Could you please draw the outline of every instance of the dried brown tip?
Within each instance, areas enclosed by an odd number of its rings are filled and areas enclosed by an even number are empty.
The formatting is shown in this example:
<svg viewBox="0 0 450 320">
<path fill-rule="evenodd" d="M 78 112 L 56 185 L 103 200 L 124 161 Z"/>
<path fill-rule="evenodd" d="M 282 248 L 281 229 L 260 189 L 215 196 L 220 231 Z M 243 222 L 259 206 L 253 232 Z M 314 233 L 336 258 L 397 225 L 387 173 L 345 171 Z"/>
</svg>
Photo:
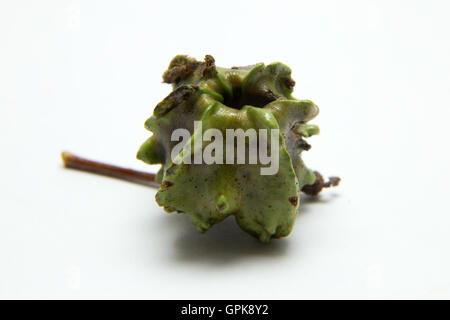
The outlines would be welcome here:
<svg viewBox="0 0 450 320">
<path fill-rule="evenodd" d="M 322 190 L 324 188 L 334 187 L 339 185 L 341 179 L 338 177 L 330 177 L 328 181 L 326 182 L 325 182 L 323 177 L 318 171 L 314 171 L 315 177 L 316 175 L 316 180 L 314 184 L 310 185 L 307 185 L 302 188 L 302 192 L 303 192 L 308 195 L 315 196 L 317 196 Z"/>
<path fill-rule="evenodd" d="M 204 62 L 198 61 L 194 58 L 190 57 L 186 55 L 176 55 L 171 61 L 168 68 L 163 75 L 163 82 L 175 85 L 188 78 L 198 69 L 200 73 L 204 76 L 208 76 L 212 74 L 215 70 L 215 62 L 214 58 L 210 55 L 205 56 Z"/>
</svg>

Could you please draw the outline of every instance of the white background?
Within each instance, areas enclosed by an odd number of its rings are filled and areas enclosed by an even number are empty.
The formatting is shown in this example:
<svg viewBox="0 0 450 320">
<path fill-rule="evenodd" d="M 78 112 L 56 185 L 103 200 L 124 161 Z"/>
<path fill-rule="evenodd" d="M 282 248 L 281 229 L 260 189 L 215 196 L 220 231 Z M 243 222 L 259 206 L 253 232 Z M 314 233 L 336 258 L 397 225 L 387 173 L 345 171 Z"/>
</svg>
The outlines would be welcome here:
<svg viewBox="0 0 450 320">
<path fill-rule="evenodd" d="M 448 1 L 226 1 L 182 2 L 119 1 L 1 1 L 0 8 L 0 298 L 423 298 L 450 298 L 449 118 L 450 114 L 450 5 Z M 231 218 L 200 236 L 184 215 L 167 215 L 155 204 L 153 189 L 62 168 L 58 152 L 66 150 L 98 160 L 155 172 L 158 167 L 150 167 L 134 159 L 138 147 L 149 135 L 142 125 L 155 106 L 171 89 L 160 78 L 174 54 L 185 53 L 200 59 L 206 54 L 214 55 L 217 65 L 228 66 L 279 61 L 291 66 L 296 84 L 295 97 L 313 100 L 322 111 L 313 122 L 321 126 L 321 135 L 310 139 L 313 148 L 303 156 L 310 167 L 329 175 L 340 175 L 343 180 L 338 189 L 325 191 L 317 202 L 303 200 L 296 225 L 290 237 L 264 246 L 240 230 Z"/>
</svg>

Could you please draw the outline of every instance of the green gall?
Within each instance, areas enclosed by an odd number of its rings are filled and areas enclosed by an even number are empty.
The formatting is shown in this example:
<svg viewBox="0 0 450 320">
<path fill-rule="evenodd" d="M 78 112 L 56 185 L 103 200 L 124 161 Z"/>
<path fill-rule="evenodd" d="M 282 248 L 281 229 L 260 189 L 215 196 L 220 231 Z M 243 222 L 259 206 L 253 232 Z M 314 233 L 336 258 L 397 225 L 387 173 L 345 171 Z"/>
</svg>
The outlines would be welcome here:
<svg viewBox="0 0 450 320">
<path fill-rule="evenodd" d="M 208 55 L 203 62 L 180 54 L 171 60 L 168 70 L 163 75 L 163 81 L 173 86 L 173 91 L 155 107 L 153 114 L 145 123 L 145 127 L 154 134 L 138 149 L 137 158 L 149 164 L 162 164 L 156 178 L 161 184 L 156 196 L 157 203 L 169 212 L 185 213 L 200 232 L 205 232 L 214 225 L 233 215 L 241 229 L 264 242 L 289 235 L 295 222 L 301 191 L 317 194 L 326 184 L 318 173 L 313 172 L 305 166 L 301 158 L 302 153 L 311 147 L 304 139 L 319 133 L 319 127 L 308 123 L 319 113 L 318 107 L 310 100 L 298 100 L 292 96 L 295 83 L 291 76 L 291 70 L 283 63 L 259 64 L 250 66 L 226 68 L 216 67 L 214 58 Z M 216 147 L 201 139 L 210 128 L 225 137 L 229 130 L 267 130 L 268 134 L 266 141 L 268 150 L 275 150 L 278 165 L 276 174 L 266 175 L 260 173 L 266 166 L 260 162 L 248 164 L 238 162 L 230 163 L 229 159 L 238 157 L 236 150 Z M 206 151 L 220 160 L 213 163 L 189 163 L 177 161 L 191 155 L 195 156 L 199 149 Z M 181 143 L 185 148 L 180 148 L 178 141 L 172 141 L 172 133 L 178 129 L 183 129 L 192 137 Z M 273 140 L 269 136 L 269 130 L 278 130 Z M 194 143 L 200 137 L 200 146 Z M 275 140 L 277 147 L 270 149 Z M 245 140 L 246 145 L 250 145 L 250 140 Z M 337 184 L 336 180 L 328 186 Z"/>
</svg>

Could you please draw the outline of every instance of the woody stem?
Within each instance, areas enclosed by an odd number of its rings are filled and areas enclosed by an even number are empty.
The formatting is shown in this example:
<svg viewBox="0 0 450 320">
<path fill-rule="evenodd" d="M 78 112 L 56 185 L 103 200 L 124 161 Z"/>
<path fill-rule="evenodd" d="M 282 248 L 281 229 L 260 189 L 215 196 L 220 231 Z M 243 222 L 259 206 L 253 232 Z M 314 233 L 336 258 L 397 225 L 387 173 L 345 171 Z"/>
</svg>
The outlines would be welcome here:
<svg viewBox="0 0 450 320">
<path fill-rule="evenodd" d="M 111 177 L 136 183 L 156 188 L 159 188 L 160 184 L 155 181 L 155 174 L 116 166 L 100 162 L 89 160 L 75 155 L 68 152 L 62 152 L 61 156 L 64 166 L 68 168 L 74 169 Z"/>
</svg>

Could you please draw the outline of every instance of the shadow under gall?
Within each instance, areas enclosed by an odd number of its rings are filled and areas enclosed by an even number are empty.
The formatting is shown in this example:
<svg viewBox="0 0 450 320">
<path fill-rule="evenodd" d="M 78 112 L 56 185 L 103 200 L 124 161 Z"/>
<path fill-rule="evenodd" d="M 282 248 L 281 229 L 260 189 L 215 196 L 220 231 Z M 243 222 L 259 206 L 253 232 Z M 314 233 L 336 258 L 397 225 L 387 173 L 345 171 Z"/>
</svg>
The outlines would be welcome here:
<svg viewBox="0 0 450 320">
<path fill-rule="evenodd" d="M 163 215 L 159 221 L 163 224 L 162 228 L 174 230 L 171 234 L 174 238 L 173 251 L 168 254 L 178 263 L 208 264 L 224 266 L 244 260 L 257 259 L 277 259 L 286 255 L 292 243 L 292 238 L 274 239 L 268 244 L 264 244 L 242 231 L 232 217 L 226 219 L 203 234 L 197 232 L 187 216 L 173 213 L 167 216 Z M 330 195 L 313 197 L 302 194 L 298 219 L 301 219 L 301 215 L 316 210 L 308 210 L 314 205 L 327 203 L 337 196 L 337 194 L 328 194 Z M 300 244 L 295 244 L 297 252 L 300 249 Z"/>
</svg>

